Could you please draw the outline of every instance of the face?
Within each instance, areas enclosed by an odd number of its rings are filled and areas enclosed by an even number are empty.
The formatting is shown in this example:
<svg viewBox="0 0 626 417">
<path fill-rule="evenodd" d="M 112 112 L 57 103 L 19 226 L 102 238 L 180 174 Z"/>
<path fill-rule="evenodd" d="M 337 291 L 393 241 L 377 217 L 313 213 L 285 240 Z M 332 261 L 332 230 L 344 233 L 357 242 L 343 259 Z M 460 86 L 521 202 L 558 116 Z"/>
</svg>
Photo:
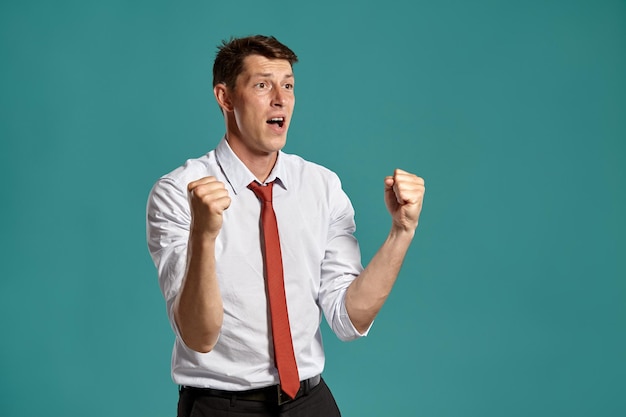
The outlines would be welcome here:
<svg viewBox="0 0 626 417">
<path fill-rule="evenodd" d="M 246 158 L 277 155 L 277 151 L 283 148 L 286 142 L 287 134 L 295 102 L 294 87 L 294 78 L 291 65 L 287 60 L 275 59 L 269 59 L 259 55 L 251 55 L 245 58 L 243 72 L 237 77 L 236 86 L 233 90 L 222 85 L 223 95 L 226 99 L 223 106 L 227 113 L 227 136 L 231 147 L 242 158 Z M 216 89 L 216 96 L 220 102 L 220 92 Z"/>
</svg>

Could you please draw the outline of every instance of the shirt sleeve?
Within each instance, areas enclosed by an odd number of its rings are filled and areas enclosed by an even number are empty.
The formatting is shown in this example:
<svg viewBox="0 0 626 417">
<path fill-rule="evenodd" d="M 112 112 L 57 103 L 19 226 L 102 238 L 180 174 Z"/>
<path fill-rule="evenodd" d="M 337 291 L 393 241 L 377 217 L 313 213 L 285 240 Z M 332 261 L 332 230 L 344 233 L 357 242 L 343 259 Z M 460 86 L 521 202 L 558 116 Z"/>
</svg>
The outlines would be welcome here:
<svg viewBox="0 0 626 417">
<path fill-rule="evenodd" d="M 353 325 L 347 313 L 345 296 L 347 289 L 352 282 L 363 270 L 358 242 L 354 235 L 356 228 L 354 217 L 354 209 L 348 197 L 342 189 L 339 178 L 334 173 L 329 182 L 328 194 L 330 211 L 330 221 L 328 231 L 327 243 L 321 267 L 321 279 L 319 299 L 327 321 L 333 331 L 340 340 L 345 341 L 353 340 L 368 334 L 369 328 L 361 334 Z"/>
<path fill-rule="evenodd" d="M 146 227 L 148 247 L 154 263 L 157 269 L 160 288 L 166 302 L 167 311 L 170 322 L 175 334 L 179 335 L 173 315 L 173 305 L 175 298 L 181 287 L 186 267 L 187 247 L 191 217 L 186 188 L 181 187 L 169 178 L 162 178 L 154 186 L 149 195 L 147 206 L 147 223 Z"/>
</svg>

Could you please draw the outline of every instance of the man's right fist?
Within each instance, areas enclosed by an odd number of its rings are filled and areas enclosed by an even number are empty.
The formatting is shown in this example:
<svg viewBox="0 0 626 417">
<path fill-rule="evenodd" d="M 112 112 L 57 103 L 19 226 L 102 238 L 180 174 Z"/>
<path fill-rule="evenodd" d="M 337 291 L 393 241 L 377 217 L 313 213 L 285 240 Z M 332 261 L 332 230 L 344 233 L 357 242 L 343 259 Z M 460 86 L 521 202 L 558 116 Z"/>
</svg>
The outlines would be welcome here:
<svg viewBox="0 0 626 417">
<path fill-rule="evenodd" d="M 231 200 L 224 184 L 211 175 L 192 182 L 188 184 L 189 198 L 192 217 L 191 230 L 192 233 L 198 233 L 214 239 L 218 235 L 222 225 L 223 216 L 223 211 L 230 206 Z"/>
</svg>

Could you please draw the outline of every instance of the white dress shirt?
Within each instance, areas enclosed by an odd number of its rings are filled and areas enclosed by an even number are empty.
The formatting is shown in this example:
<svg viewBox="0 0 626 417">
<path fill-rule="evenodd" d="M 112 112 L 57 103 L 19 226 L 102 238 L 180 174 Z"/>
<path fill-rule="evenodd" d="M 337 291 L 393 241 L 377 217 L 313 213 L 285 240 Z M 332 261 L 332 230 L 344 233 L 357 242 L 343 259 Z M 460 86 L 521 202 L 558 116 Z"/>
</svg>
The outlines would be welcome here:
<svg viewBox="0 0 626 417">
<path fill-rule="evenodd" d="M 184 165 L 159 179 L 151 191 L 147 206 L 147 237 L 149 249 L 158 271 L 159 284 L 165 300 L 170 323 L 176 335 L 172 358 L 172 377 L 175 384 L 238 391 L 278 384 L 278 375 L 274 363 L 261 248 L 260 213 L 261 203 L 247 185 L 256 179 L 232 151 L 226 139 L 222 139 L 216 149 L 197 159 L 188 160 Z M 267 182 L 275 181 L 273 203 L 277 218 L 281 245 L 287 303 L 296 359 L 301 380 L 321 374 L 324 366 L 324 354 L 320 329 L 322 311 L 333 331 L 342 340 L 350 340 L 363 336 L 354 327 L 348 317 L 345 304 L 346 289 L 362 269 L 359 246 L 354 236 L 355 226 L 353 208 L 336 175 L 326 168 L 281 151 Z M 173 302 L 180 288 L 185 273 L 188 237 L 191 217 L 187 189 L 188 182 L 212 175 L 225 184 L 231 198 L 231 206 L 224 212 L 222 228 L 216 242 L 216 268 L 224 309 L 223 325 L 217 343 L 212 351 L 204 354 L 193 351 L 184 344 L 174 319 Z"/>
</svg>

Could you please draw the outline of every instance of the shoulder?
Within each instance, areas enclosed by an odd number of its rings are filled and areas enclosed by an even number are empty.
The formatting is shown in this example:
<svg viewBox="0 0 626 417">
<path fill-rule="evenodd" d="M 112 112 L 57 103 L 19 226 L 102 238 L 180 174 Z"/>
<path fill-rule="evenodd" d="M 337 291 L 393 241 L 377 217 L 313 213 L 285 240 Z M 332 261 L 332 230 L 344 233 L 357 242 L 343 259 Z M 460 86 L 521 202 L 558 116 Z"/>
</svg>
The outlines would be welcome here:
<svg viewBox="0 0 626 417">
<path fill-rule="evenodd" d="M 287 176 L 287 188 L 301 200 L 306 202 L 307 206 L 319 208 L 321 206 L 327 207 L 331 216 L 341 216 L 352 213 L 353 209 L 349 198 L 343 189 L 341 181 L 338 175 L 330 169 L 317 163 L 306 160 L 300 156 L 289 154 L 283 154 Z"/>
<path fill-rule="evenodd" d="M 336 186 L 340 186 L 340 180 L 337 174 L 329 168 L 314 162 L 305 159 L 300 156 L 293 154 L 289 154 L 281 152 L 281 157 L 283 160 L 286 173 L 289 179 L 298 183 L 303 182 L 312 182 L 316 183 Z"/>
<path fill-rule="evenodd" d="M 190 182 L 206 176 L 214 175 L 218 172 L 219 168 L 216 162 L 214 151 L 211 151 L 200 157 L 186 160 L 184 164 L 178 167 L 172 171 L 162 176 L 158 181 L 165 180 L 176 183 L 182 183 L 186 186 Z"/>
<path fill-rule="evenodd" d="M 173 199 L 175 195 L 182 196 L 186 199 L 187 191 L 187 185 L 191 182 L 200 178 L 213 175 L 217 175 L 219 168 L 216 162 L 214 150 L 200 157 L 189 159 L 180 166 L 159 178 L 154 185 L 150 193 L 151 199 L 156 195 L 163 195 L 168 194 Z"/>
</svg>

